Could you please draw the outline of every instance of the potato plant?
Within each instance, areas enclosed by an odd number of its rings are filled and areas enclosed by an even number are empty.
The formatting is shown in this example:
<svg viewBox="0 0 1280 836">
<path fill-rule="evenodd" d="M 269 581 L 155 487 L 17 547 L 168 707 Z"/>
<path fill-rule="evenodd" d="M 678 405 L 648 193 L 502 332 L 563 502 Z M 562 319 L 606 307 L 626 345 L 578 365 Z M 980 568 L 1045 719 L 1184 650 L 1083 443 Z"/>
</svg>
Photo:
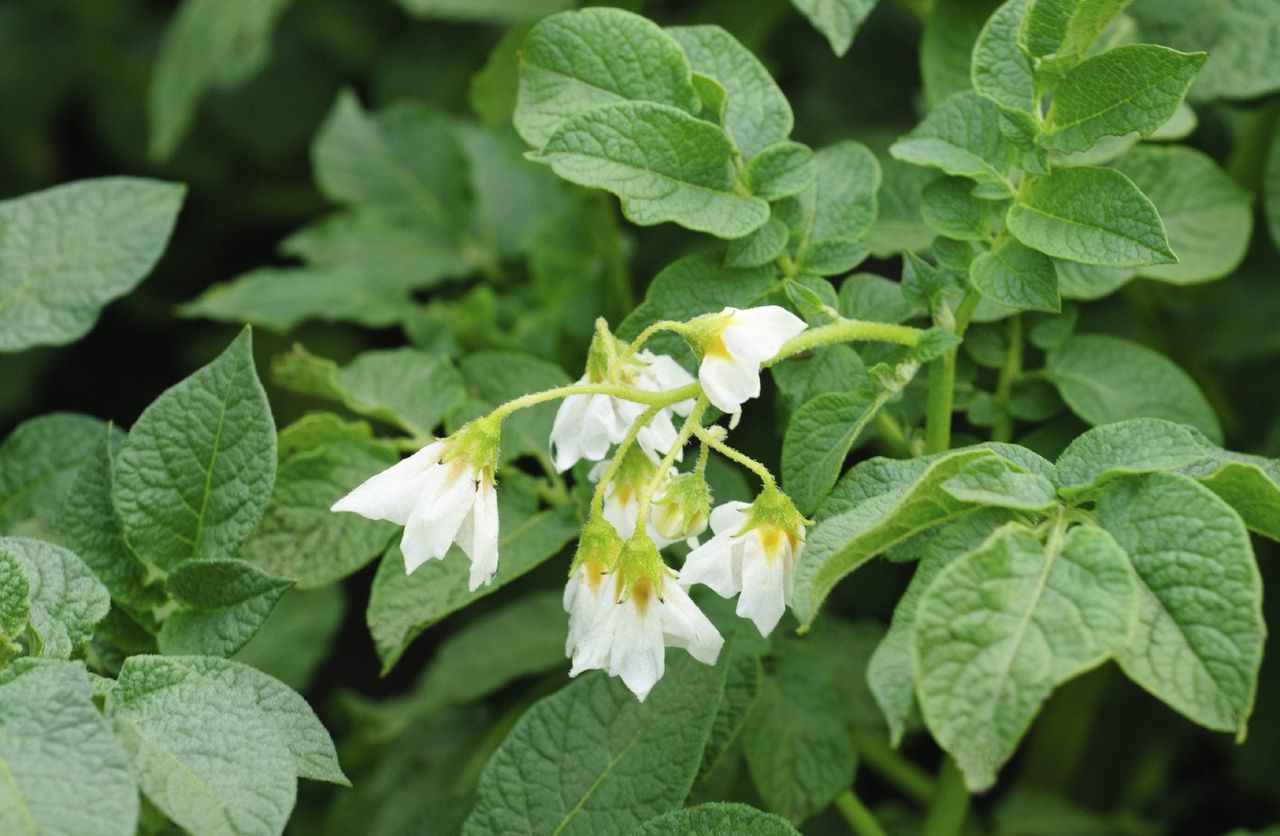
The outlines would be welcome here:
<svg viewBox="0 0 1280 836">
<path fill-rule="evenodd" d="M 571 0 L 184 0 L 175 6 L 21 0 L 0 11 L 7 126 L 0 138 L 0 621 L 0 832 L 19 834 L 797 834 L 1273 834 L 1280 825 L 1280 682 L 1268 657 L 1265 590 L 1280 538 L 1280 28 L 1275 0 L 708 0 L 581 6 Z"/>
</svg>

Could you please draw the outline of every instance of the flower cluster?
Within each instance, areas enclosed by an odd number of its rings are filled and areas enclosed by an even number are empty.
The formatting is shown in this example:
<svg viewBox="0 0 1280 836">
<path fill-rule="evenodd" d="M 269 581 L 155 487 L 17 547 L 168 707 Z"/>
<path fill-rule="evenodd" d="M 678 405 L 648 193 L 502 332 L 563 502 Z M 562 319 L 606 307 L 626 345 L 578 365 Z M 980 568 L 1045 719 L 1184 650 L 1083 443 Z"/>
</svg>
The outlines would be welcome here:
<svg viewBox="0 0 1280 836">
<path fill-rule="evenodd" d="M 495 483 L 501 422 L 509 411 L 556 397 L 563 398 L 549 438 L 551 462 L 560 473 L 583 461 L 597 462 L 588 476 L 597 486 L 563 598 L 570 621 L 565 653 L 572 659 L 571 675 L 598 668 L 620 678 L 642 701 L 663 674 L 665 647 L 683 648 L 702 663 L 714 664 L 724 639 L 690 597 L 689 588 L 701 583 L 723 597 L 738 596 L 737 611 L 766 635 L 778 624 L 791 597 L 796 563 L 804 544 L 805 520 L 761 467 L 764 488 L 753 503 L 729 502 L 715 508 L 703 472 L 709 447 L 754 464 L 723 444 L 723 430 L 701 425 L 708 403 L 736 419 L 746 401 L 760 394 L 760 368 L 807 326 L 781 307 L 730 308 L 683 323 L 659 323 L 631 344 L 619 340 L 600 323 L 591 347 L 585 373 L 575 385 L 519 398 L 367 480 L 333 505 L 333 511 L 347 511 L 405 526 L 401 544 L 407 574 L 429 559 L 443 559 L 454 542 L 471 561 L 470 589 L 490 583 L 498 567 L 498 518 Z M 658 328 L 677 332 L 690 344 L 698 358 L 697 379 L 673 358 L 641 348 L 647 335 Z M 658 550 L 683 539 L 692 549 L 679 573 L 668 567 Z M 695 469 L 681 473 L 675 466 L 693 434 L 704 445 Z M 714 536 L 699 545 L 709 521 Z"/>
</svg>

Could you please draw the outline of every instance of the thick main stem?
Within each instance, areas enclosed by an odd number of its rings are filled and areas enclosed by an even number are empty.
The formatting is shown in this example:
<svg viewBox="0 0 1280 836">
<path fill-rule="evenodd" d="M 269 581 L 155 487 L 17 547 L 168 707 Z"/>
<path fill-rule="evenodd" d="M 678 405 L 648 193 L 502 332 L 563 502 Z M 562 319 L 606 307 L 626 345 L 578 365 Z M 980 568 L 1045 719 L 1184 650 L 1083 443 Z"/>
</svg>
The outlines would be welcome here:
<svg viewBox="0 0 1280 836">
<path fill-rule="evenodd" d="M 950 448 L 952 415 L 954 408 L 954 390 L 958 350 L 958 346 L 949 349 L 930 364 L 926 403 L 925 454 L 944 452 Z M 976 291 L 970 288 L 956 309 L 951 329 L 957 337 L 962 338 L 980 298 Z"/>
<path fill-rule="evenodd" d="M 992 441 L 1007 442 L 1012 441 L 1013 429 L 1013 417 L 1010 410 L 1013 385 L 1021 374 L 1023 355 L 1023 342 L 1022 319 L 1020 315 L 1013 315 L 1008 322 L 1007 333 L 1008 347 L 1003 365 L 1000 371 L 994 396 L 997 409 L 996 422 L 993 428 Z"/>
<path fill-rule="evenodd" d="M 854 341 L 869 341 L 884 342 L 913 347 L 918 344 L 923 332 L 919 329 L 903 325 L 847 319 L 838 321 L 804 331 L 784 344 L 776 355 L 762 365 L 769 366 L 789 357 L 821 346 Z"/>
</svg>

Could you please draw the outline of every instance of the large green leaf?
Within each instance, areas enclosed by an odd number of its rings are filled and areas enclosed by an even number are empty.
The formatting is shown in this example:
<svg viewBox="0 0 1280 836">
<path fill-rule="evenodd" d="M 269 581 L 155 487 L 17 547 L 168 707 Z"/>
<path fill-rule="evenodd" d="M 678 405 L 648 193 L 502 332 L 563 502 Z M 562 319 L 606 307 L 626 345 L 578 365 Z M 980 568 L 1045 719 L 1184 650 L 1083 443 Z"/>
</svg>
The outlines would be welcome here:
<svg viewBox="0 0 1280 836">
<path fill-rule="evenodd" d="M 1194 431 L 1185 425 L 1166 420 L 1149 418 L 1134 418 L 1101 425 L 1089 430 L 1072 441 L 1057 460 L 1054 479 L 1065 496 L 1088 490 L 1119 476 L 1183 468 L 1201 461 L 1205 455 L 1205 448 Z"/>
<path fill-rule="evenodd" d="M 1013 525 L 1004 527 L 976 549 L 956 559 L 940 571 L 921 598 L 915 617 L 914 649 L 922 714 L 938 742 L 956 759 L 972 792 L 988 789 L 1053 688 L 1108 659 L 1129 641 L 1137 611 L 1137 587 L 1124 552 L 1104 530 L 1090 526 L 1055 531 L 1044 544 L 1026 527 Z"/>
<path fill-rule="evenodd" d="M 801 270 L 822 275 L 832 275 L 845 272 L 857 266 L 869 254 L 866 239 L 878 215 L 877 195 L 881 178 L 880 167 L 873 154 L 862 143 L 846 140 L 821 149 L 814 154 L 815 176 L 813 184 L 799 195 L 778 204 L 778 214 L 791 228 L 796 242 L 796 259 Z"/>
<path fill-rule="evenodd" d="M 1222 430 L 1213 410 L 1193 380 L 1173 362 L 1149 348 L 1120 338 L 1094 334 L 1078 334 L 1070 337 L 1058 348 L 1048 353 L 1047 373 L 1072 411 L 1094 426 L 1140 417 L 1159 418 L 1192 425 L 1217 442 L 1222 439 Z"/>
<path fill-rule="evenodd" d="M 1104 136 L 1121 136 L 1135 131 L 1146 137 L 1165 124 L 1174 114 L 1207 57 L 1202 53 L 1189 54 L 1151 44 L 1133 44 L 1119 47 L 1089 59 L 1071 71 L 1056 89 L 1038 141 L 1046 148 L 1061 152 L 1085 151 Z"/>
<path fill-rule="evenodd" d="M 729 239 L 745 236 L 764 224 L 770 213 L 766 201 L 736 192 L 732 160 L 733 146 L 723 129 L 669 105 L 637 101 L 624 102 L 583 112 L 561 123 L 533 158 L 546 163 L 561 177 L 580 185 L 608 190 L 620 198 L 624 215 L 636 224 L 651 225 L 671 221 L 689 228 Z"/>
<path fill-rule="evenodd" d="M 191 126 L 201 97 L 208 91 L 234 89 L 256 74 L 269 60 L 272 31 L 292 0 L 184 0 L 165 31 L 150 83 L 147 100 L 150 129 L 150 154 L 154 159 L 163 161 L 172 155 Z"/>
<path fill-rule="evenodd" d="M 964 513 L 975 505 L 956 499 L 941 489 L 940 485 L 974 460 L 995 455 L 988 449 L 968 449 L 923 462 L 888 466 L 887 472 L 880 469 L 880 460 L 871 460 L 856 467 L 845 476 L 841 483 L 858 483 L 870 473 L 878 473 L 865 483 L 866 496 L 854 499 L 838 485 L 820 515 L 820 523 L 807 535 L 806 546 L 797 567 L 792 607 L 803 626 L 812 623 L 823 601 L 840 580 L 889 547 L 933 526 L 941 524 Z M 848 510 L 834 511 L 826 508 L 837 503 Z M 888 477 L 882 482 L 879 472 Z"/>
<path fill-rule="evenodd" d="M 521 137 L 535 147 L 542 148 L 566 120 L 596 108 L 628 101 L 646 101 L 670 105 L 695 114 L 701 105 L 692 84 L 689 62 L 676 40 L 647 18 L 618 9 L 592 8 L 577 12 L 567 12 L 544 19 L 531 29 L 520 51 L 519 89 L 514 124 Z"/>
<path fill-rule="evenodd" d="M 1240 518 L 1224 501 L 1189 477 L 1178 473 L 1157 473 L 1112 481 L 1098 501 L 1096 517 L 1130 555 L 1140 581 L 1140 618 L 1133 640 L 1116 656 L 1121 666 L 1134 681 L 1177 710 L 1208 728 L 1236 733 L 1242 739 L 1254 702 L 1266 630 L 1262 616 L 1262 587 L 1249 536 Z"/>
<path fill-rule="evenodd" d="M 38 836 L 42 834 L 100 834 L 104 836 L 132 836 L 137 829 L 139 810 L 137 786 L 125 751 L 92 702 L 90 681 L 83 666 L 77 663 L 24 661 L 12 672 L 0 676 L 0 775 L 0 831 L 15 836 Z"/>
<path fill-rule="evenodd" d="M 1207 155 L 1187 147 L 1140 145 L 1117 160 L 1116 168 L 1128 176 L 1151 200 L 1159 212 L 1167 233 L 1170 246 L 1179 258 L 1177 263 L 1141 267 L 1138 275 L 1176 284 L 1185 284 L 1221 278 L 1233 272 L 1244 258 L 1251 237 L 1253 217 L 1250 195 L 1243 189 Z"/>
<path fill-rule="evenodd" d="M 1046 176 L 1033 180 L 1028 187 L 1021 190 L 1008 214 L 1008 229 L 1023 243 L 1052 256 L 1094 265 L 1122 267 L 1176 262 L 1157 209 L 1127 176 L 1113 169 L 1080 166 L 1056 169 Z"/>
<path fill-rule="evenodd" d="M 257 634 L 233 656 L 233 660 L 247 664 L 270 675 L 297 691 L 305 691 L 319 668 L 328 656 L 335 637 L 343 624 L 346 606 L 344 593 L 340 585 L 333 585 L 304 592 L 293 590 L 283 596 Z"/>
<path fill-rule="evenodd" d="M 0 203 L 0 352 L 13 352 L 39 345 L 64 345 L 88 334 L 104 305 L 130 292 L 154 268 L 168 241 L 186 190 L 183 186 L 140 178 L 112 177 L 74 182 Z"/>
<path fill-rule="evenodd" d="M 468 414 L 486 412 L 508 401 L 532 392 L 568 385 L 571 381 L 561 368 L 553 363 L 526 354 L 494 351 L 473 353 L 460 361 L 461 372 L 472 399 L 468 405 Z M 502 433 L 502 457 L 505 462 L 523 456 L 546 457 L 550 434 L 558 404 L 552 401 L 522 410 L 503 421 Z"/>
<path fill-rule="evenodd" d="M 734 803 L 708 803 L 669 812 L 648 821 L 644 825 L 632 832 L 631 836 L 685 836 L 689 834 L 733 834 L 737 836 L 798 836 L 798 832 L 785 819 L 757 810 L 746 805 Z"/>
<path fill-rule="evenodd" d="M 276 436 L 270 408 L 253 364 L 251 336 L 246 328 L 219 357 L 158 397 L 139 417 L 118 456 L 112 497 L 128 543 L 141 558 L 163 569 L 192 558 L 229 557 L 259 523 L 273 484 L 276 467 Z"/>
<path fill-rule="evenodd" d="M 1018 43 L 1018 39 L 1027 0 L 1006 0 L 987 21 L 973 46 L 971 72 L 973 87 L 980 94 L 1006 109 L 1017 112 L 1032 113 L 1036 93 L 1030 62 Z"/>
<path fill-rule="evenodd" d="M 1031 59 L 1041 59 L 1042 64 L 1066 64 L 1068 69 L 1086 55 L 1090 47 L 1117 14 L 1128 4 L 1129 0 L 1034 0 L 1028 5 L 1026 18 L 1019 36 L 1019 41 Z"/>
<path fill-rule="evenodd" d="M 1049 257 L 1014 240 L 1008 238 L 991 249 L 978 255 L 970 265 L 970 277 L 974 287 L 987 299 L 1018 310 L 1031 310 L 1057 313 L 1061 308 L 1058 286 L 1058 278 L 1054 263 Z"/>
<path fill-rule="evenodd" d="M 971 91 L 965 91 L 951 96 L 936 108 L 915 128 L 891 147 L 891 152 L 896 159 L 927 167 L 937 168 L 951 175 L 969 177 L 991 187 L 998 194 L 1012 194 L 1013 188 L 1008 179 L 1008 173 L 1016 158 L 1016 149 L 1000 128 L 1000 109 L 995 103 Z"/>
<path fill-rule="evenodd" d="M 1227 451 L 1206 444 L 1203 458 L 1183 471 L 1193 476 L 1233 507 L 1252 531 L 1275 540 L 1280 540 L 1280 461 Z"/>
<path fill-rule="evenodd" d="M 239 650 L 258 631 L 281 597 L 292 585 L 291 581 L 271 576 L 251 564 L 241 560 L 213 558 L 186 562 L 174 568 L 166 578 L 166 592 L 179 607 L 165 618 L 158 636 L 159 649 L 167 655 L 189 654 L 226 657 Z"/>
<path fill-rule="evenodd" d="M 481 776 L 475 808 L 463 829 L 463 834 L 579 834 L 626 833 L 649 818 L 681 806 L 697 773 L 729 667 L 725 651 L 716 667 L 703 665 L 680 651 L 669 660 L 665 675 L 643 703 L 637 701 L 619 680 L 594 671 L 526 711 L 489 761 Z"/>
<path fill-rule="evenodd" d="M 259 706 L 259 694 L 206 675 L 188 665 L 182 657 L 134 656 L 126 660 L 107 704 L 107 712 L 130 757 L 141 788 L 149 801 L 180 826 L 198 836 L 275 836 L 281 832 L 294 806 L 297 782 L 294 757 L 271 716 Z"/>
</svg>

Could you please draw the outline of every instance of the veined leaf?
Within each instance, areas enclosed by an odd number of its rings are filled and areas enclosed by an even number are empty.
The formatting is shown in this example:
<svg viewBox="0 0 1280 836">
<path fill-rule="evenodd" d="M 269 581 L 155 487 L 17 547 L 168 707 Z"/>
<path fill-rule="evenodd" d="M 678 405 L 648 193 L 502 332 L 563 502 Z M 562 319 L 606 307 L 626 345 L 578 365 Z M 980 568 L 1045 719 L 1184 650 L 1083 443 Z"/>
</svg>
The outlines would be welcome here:
<svg viewBox="0 0 1280 836">
<path fill-rule="evenodd" d="M 34 519 L 51 532 L 60 530 L 66 498 L 80 467 L 107 432 L 106 423 L 81 414 L 55 412 L 33 418 L 22 423 L 0 443 L 0 533 L 11 531 L 20 523 Z"/>
<path fill-rule="evenodd" d="M 1097 426 L 1076 438 L 1058 458 L 1054 478 L 1064 495 L 1071 495 L 1091 489 L 1119 476 L 1178 469 L 1200 462 L 1205 455 L 1205 448 L 1193 430 L 1182 424 L 1154 418 L 1135 418 Z"/>
<path fill-rule="evenodd" d="M 971 76 L 975 91 L 1005 109 L 1030 114 L 1034 108 L 1035 88 L 1030 62 L 1019 46 L 1019 34 L 1028 0 L 1006 0 L 989 19 L 975 42 L 972 55 Z"/>
<path fill-rule="evenodd" d="M 973 92 L 966 91 L 953 95 L 937 107 L 915 128 L 891 147 L 890 152 L 897 159 L 927 167 L 937 168 L 951 175 L 968 177 L 988 185 L 999 195 L 1010 195 L 1014 192 L 1007 175 L 1016 158 L 1016 150 L 999 127 L 1000 109 L 995 103 Z"/>
<path fill-rule="evenodd" d="M 810 22 L 828 41 L 834 53 L 838 56 L 842 56 L 848 51 L 856 34 L 863 22 L 874 8 L 878 0 L 792 0 L 792 5 L 804 15 Z"/>
<path fill-rule="evenodd" d="M 987 299 L 1015 309 L 1058 313 L 1061 309 L 1057 273 L 1052 259 L 1042 253 L 1027 247 L 1015 240 L 1010 239 L 1001 242 L 990 250 L 980 253 L 973 261 L 970 268 L 970 278 L 975 288 Z"/>
<path fill-rule="evenodd" d="M 166 578 L 166 591 L 171 599 L 182 606 L 165 618 L 158 636 L 159 648 L 167 655 L 189 654 L 224 657 L 233 654 L 246 644 L 260 628 L 284 593 L 293 585 L 292 581 L 271 576 L 246 561 L 231 559 L 208 559 L 181 563 Z"/>
<path fill-rule="evenodd" d="M 738 836 L 798 836 L 798 832 L 783 818 L 737 803 L 708 803 L 672 811 L 652 819 L 633 832 L 630 836 L 682 836 L 694 833 L 705 834 L 720 833 Z"/>
<path fill-rule="evenodd" d="M 30 608 L 30 625 L 35 641 L 28 653 L 34 656 L 68 659 L 89 641 L 97 624 L 106 617 L 110 604 L 107 590 L 80 559 L 67 549 L 44 541 L 22 538 L 0 538 L 0 550 L 6 551 L 23 566 L 28 584 Z"/>
</svg>

